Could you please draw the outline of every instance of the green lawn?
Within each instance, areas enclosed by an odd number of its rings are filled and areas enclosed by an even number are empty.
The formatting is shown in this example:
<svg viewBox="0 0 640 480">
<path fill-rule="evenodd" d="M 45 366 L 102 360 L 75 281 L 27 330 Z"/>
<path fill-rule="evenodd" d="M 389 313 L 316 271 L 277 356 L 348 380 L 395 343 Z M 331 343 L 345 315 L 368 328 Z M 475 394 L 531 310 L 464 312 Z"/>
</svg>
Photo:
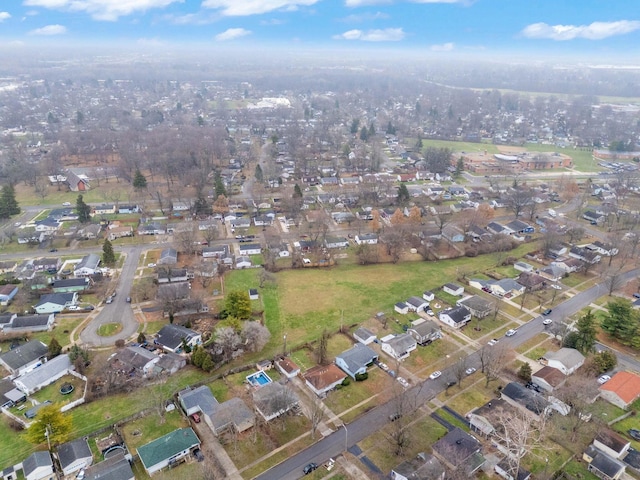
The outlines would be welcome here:
<svg viewBox="0 0 640 480">
<path fill-rule="evenodd" d="M 0 415 L 0 464 L 3 468 L 20 462 L 37 449 L 36 446 L 28 442 L 24 434 L 15 432 L 10 426 L 8 417 L 5 415 Z"/>
<path fill-rule="evenodd" d="M 418 346 L 411 354 L 409 358 L 404 361 L 403 366 L 416 374 L 424 369 L 430 366 L 435 370 L 455 360 L 446 357 L 452 354 L 458 349 L 457 345 L 452 343 L 446 336 L 426 346 Z M 392 362 L 387 362 L 392 369 Z M 427 374 L 431 372 L 423 372 Z"/>
<path fill-rule="evenodd" d="M 54 403 L 59 403 L 62 405 L 76 400 L 82 398 L 84 391 L 85 385 L 84 381 L 72 375 L 65 375 L 52 384 L 42 389 L 30 396 L 30 398 L 34 398 L 40 402 L 50 400 Z M 61 386 L 68 383 L 74 386 L 74 390 L 71 394 L 64 395 L 60 393 Z"/>
<path fill-rule="evenodd" d="M 137 448 L 177 429 L 189 426 L 188 422 L 177 408 L 174 411 L 165 413 L 164 420 L 155 412 L 133 421 L 126 424 L 120 429 L 129 450 L 133 452 Z"/>
<path fill-rule="evenodd" d="M 98 335 L 106 337 L 112 336 L 118 333 L 122 328 L 122 324 L 113 322 L 114 323 L 108 323 L 100 325 L 97 331 Z"/>
<path fill-rule="evenodd" d="M 499 314 L 495 320 L 492 314 L 489 316 L 479 320 L 474 317 L 470 323 L 464 327 L 463 333 L 470 338 L 475 339 L 482 337 L 499 328 L 502 327 L 512 326 L 509 319 Z"/>
<path fill-rule="evenodd" d="M 545 334 L 541 333 L 521 344 L 516 350 L 517 352 L 523 354 L 529 350 L 544 342 L 550 338 Z"/>
<path fill-rule="evenodd" d="M 387 373 L 376 367 L 369 368 L 369 377 L 367 380 L 360 382 L 351 381 L 349 385 L 338 390 L 333 391 L 328 394 L 324 402 L 329 409 L 333 411 L 337 416 L 346 410 L 362 402 L 370 399 L 378 393 L 388 389 L 393 380 Z"/>
</svg>

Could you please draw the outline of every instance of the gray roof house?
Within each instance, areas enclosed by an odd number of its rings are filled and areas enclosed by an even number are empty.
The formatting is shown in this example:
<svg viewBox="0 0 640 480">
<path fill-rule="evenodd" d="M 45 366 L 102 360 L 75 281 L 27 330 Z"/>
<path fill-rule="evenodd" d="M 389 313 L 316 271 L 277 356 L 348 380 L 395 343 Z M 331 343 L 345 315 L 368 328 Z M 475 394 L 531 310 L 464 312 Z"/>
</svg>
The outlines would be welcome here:
<svg viewBox="0 0 640 480">
<path fill-rule="evenodd" d="M 625 472 L 626 468 L 624 463 L 617 459 L 600 450 L 592 444 L 588 446 L 583 454 L 583 458 L 588 464 L 587 469 L 599 478 L 606 480 L 617 480 L 621 478 Z"/>
<path fill-rule="evenodd" d="M 412 336 L 419 345 L 426 345 L 436 340 L 441 338 L 442 334 L 440 327 L 432 320 L 418 320 L 413 322 L 411 327 L 408 328 L 407 333 Z"/>
<path fill-rule="evenodd" d="M 11 284 L 8 284 L 0 286 L 0 305 L 8 305 L 18 292 L 19 288 L 17 285 Z"/>
<path fill-rule="evenodd" d="M 58 459 L 64 475 L 66 476 L 89 466 L 93 463 L 93 456 L 86 439 L 81 438 L 63 444 L 58 447 L 57 452 Z"/>
<path fill-rule="evenodd" d="M 56 280 L 52 285 L 52 288 L 55 294 L 56 293 L 81 292 L 88 288 L 90 283 L 90 279 L 86 277 L 81 278 L 73 278 Z"/>
<path fill-rule="evenodd" d="M 205 421 L 215 435 L 219 434 L 230 428 L 234 428 L 237 432 L 242 432 L 253 426 L 255 422 L 255 416 L 242 400 L 238 398 L 232 398 L 226 402 L 220 403 L 216 400 L 208 386 L 204 385 L 195 389 L 188 388 L 181 391 L 178 396 L 181 406 L 187 415 L 191 415 L 194 413 L 201 413 Z"/>
<path fill-rule="evenodd" d="M 137 448 L 138 455 L 147 473 L 150 475 L 167 467 L 184 457 L 188 455 L 196 448 L 200 446 L 200 441 L 192 428 L 182 428 L 169 433 L 142 446 Z"/>
<path fill-rule="evenodd" d="M 392 480 L 445 480 L 445 470 L 438 459 L 431 455 L 421 452 L 415 457 L 404 462 L 391 469 L 390 476 Z"/>
<path fill-rule="evenodd" d="M 470 477 L 487 461 L 481 453 L 481 445 L 476 438 L 457 427 L 456 427 L 439 440 L 432 446 L 433 454 L 441 461 L 450 468 L 454 470 L 462 470 Z"/>
<path fill-rule="evenodd" d="M 96 273 L 101 260 L 100 256 L 95 254 L 89 254 L 84 256 L 80 262 L 75 266 L 74 273 L 76 277 L 88 276 L 92 275 Z"/>
<path fill-rule="evenodd" d="M 529 414 L 534 416 L 534 418 L 538 418 L 546 413 L 549 407 L 549 403 L 544 399 L 542 395 L 535 393 L 519 383 L 511 382 L 504 387 L 501 391 L 501 398 L 510 404 Z"/>
<path fill-rule="evenodd" d="M 25 373 L 40 365 L 45 362 L 48 351 L 47 345 L 40 341 L 32 340 L 14 349 L 0 355 L 0 365 L 4 366 L 14 377 Z"/>
<path fill-rule="evenodd" d="M 182 350 L 182 346 L 183 340 L 191 347 L 202 343 L 201 335 L 195 331 L 182 326 L 171 324 L 167 324 L 158 333 L 154 343 L 161 346 L 164 350 L 175 353 L 180 353 Z"/>
<path fill-rule="evenodd" d="M 455 305 L 466 307 L 471 313 L 471 314 L 477 318 L 483 318 L 489 315 L 493 310 L 493 304 L 489 301 L 482 297 L 478 295 L 473 295 L 457 301 Z"/>
<path fill-rule="evenodd" d="M 186 358 L 178 354 L 171 352 L 165 352 L 164 354 L 160 355 L 159 359 L 154 365 L 154 373 L 159 374 L 166 373 L 170 375 L 185 367 L 186 365 Z"/>
<path fill-rule="evenodd" d="M 29 372 L 22 375 L 14 380 L 16 387 L 26 394 L 29 395 L 54 382 L 74 369 L 71 360 L 67 354 L 62 354 L 50 360 L 39 367 L 34 369 Z"/>
<path fill-rule="evenodd" d="M 39 301 L 34 307 L 37 313 L 42 314 L 58 313 L 71 306 L 77 303 L 77 292 L 71 292 L 69 293 L 60 293 L 46 294 L 41 296 Z"/>
<path fill-rule="evenodd" d="M 410 335 L 405 333 L 393 336 L 390 338 L 386 337 L 382 339 L 382 350 L 396 360 L 402 360 L 409 357 L 411 352 L 416 349 L 417 345 L 416 340 Z"/>
<path fill-rule="evenodd" d="M 34 315 L 14 316 L 9 323 L 3 326 L 2 330 L 6 332 L 10 332 L 27 331 L 31 332 L 40 331 L 48 331 L 52 329 L 55 321 L 55 317 L 53 313 L 46 315 Z"/>
<path fill-rule="evenodd" d="M 172 265 L 177 263 L 178 254 L 175 249 L 168 247 L 170 248 L 163 249 L 157 262 L 158 265 Z"/>
<path fill-rule="evenodd" d="M 139 346 L 128 346 L 117 351 L 110 363 L 115 366 L 118 370 L 122 370 L 126 372 L 130 375 L 137 373 L 143 376 L 147 376 L 154 371 L 155 364 L 160 360 L 159 356 Z"/>
<path fill-rule="evenodd" d="M 547 352 L 543 357 L 542 363 L 559 370 L 566 375 L 569 375 L 575 372 L 578 368 L 584 364 L 585 358 L 578 350 L 571 348 L 564 347 L 555 352 Z"/>
<path fill-rule="evenodd" d="M 212 412 L 215 407 L 219 404 L 213 395 L 209 387 L 205 385 L 193 389 L 187 388 L 178 393 L 178 397 L 180 404 L 186 415 L 191 415 L 195 413 L 206 412 Z"/>
<path fill-rule="evenodd" d="M 276 382 L 271 382 L 253 391 L 253 399 L 257 412 L 263 417 L 265 421 L 269 421 L 286 413 L 295 407 L 299 404 L 299 399 L 293 390 L 289 387 Z"/>
<path fill-rule="evenodd" d="M 22 462 L 22 469 L 26 480 L 55 480 L 57 477 L 55 473 L 52 459 L 50 453 L 47 451 L 37 451 L 32 454 Z"/>
<path fill-rule="evenodd" d="M 366 373 L 368 366 L 378 359 L 378 354 L 368 346 L 359 343 L 354 345 L 351 349 L 347 350 L 336 356 L 335 361 L 336 365 L 351 377 L 355 379 L 357 375 Z"/>
<path fill-rule="evenodd" d="M 118 453 L 117 455 L 111 456 L 100 462 L 85 469 L 84 476 L 84 480 L 136 480 L 129 462 L 125 457 L 124 453 Z"/>
<path fill-rule="evenodd" d="M 459 306 L 451 308 L 443 310 L 439 313 L 439 317 L 440 321 L 453 328 L 459 329 L 466 325 L 471 319 L 471 312 L 464 306 Z"/>
<path fill-rule="evenodd" d="M 8 379 L 0 379 L 0 407 L 11 407 L 26 400 L 26 397 L 24 393 L 15 388 L 14 384 Z"/>
<path fill-rule="evenodd" d="M 363 344 L 367 345 L 373 342 L 377 338 L 375 334 L 366 328 L 360 327 L 354 331 L 353 335 L 354 339 Z"/>
</svg>

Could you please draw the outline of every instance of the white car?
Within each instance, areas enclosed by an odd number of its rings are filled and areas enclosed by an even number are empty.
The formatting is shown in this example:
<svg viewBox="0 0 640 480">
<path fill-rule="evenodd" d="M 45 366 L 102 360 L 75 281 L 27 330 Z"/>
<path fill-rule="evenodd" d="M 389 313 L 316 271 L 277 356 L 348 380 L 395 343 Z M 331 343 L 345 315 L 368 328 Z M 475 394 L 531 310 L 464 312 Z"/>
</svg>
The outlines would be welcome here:
<svg viewBox="0 0 640 480">
<path fill-rule="evenodd" d="M 64 202 L 62 205 L 66 207 L 72 206 L 71 205 L 71 203 L 69 202 Z"/>
<path fill-rule="evenodd" d="M 561 290 L 561 287 L 558 285 L 554 284 L 550 286 L 552 287 L 552 288 L 556 290 Z"/>
<path fill-rule="evenodd" d="M 150 268 L 152 268 L 156 267 L 156 263 L 149 263 L 147 266 Z"/>
<path fill-rule="evenodd" d="M 549 325 L 553 323 L 552 319 L 548 318 L 547 318 L 543 320 L 543 325 Z"/>
<path fill-rule="evenodd" d="M 428 377 L 433 380 L 439 378 L 442 374 L 442 372 L 440 371 L 435 371 Z"/>
<path fill-rule="evenodd" d="M 505 334 L 505 336 L 510 337 L 516 334 L 517 332 L 517 330 L 515 329 L 509 329 Z"/>
<path fill-rule="evenodd" d="M 406 388 L 410 386 L 409 385 L 407 381 L 402 377 L 397 377 L 397 380 L 402 386 Z"/>
<path fill-rule="evenodd" d="M 612 378 L 610 377 L 612 376 L 604 374 L 606 375 L 602 375 L 598 378 L 597 382 L 601 385 L 607 382 Z"/>
<path fill-rule="evenodd" d="M 73 311 L 81 310 L 80 309 L 80 307 L 76 305 L 72 305 L 68 307 L 68 310 Z"/>
<path fill-rule="evenodd" d="M 489 346 L 493 346 L 498 343 L 498 340 L 494 338 L 495 339 L 491 339 L 488 343 Z"/>
<path fill-rule="evenodd" d="M 472 367 L 469 367 L 465 372 L 466 375 L 471 375 L 477 371 L 476 368 Z"/>
</svg>

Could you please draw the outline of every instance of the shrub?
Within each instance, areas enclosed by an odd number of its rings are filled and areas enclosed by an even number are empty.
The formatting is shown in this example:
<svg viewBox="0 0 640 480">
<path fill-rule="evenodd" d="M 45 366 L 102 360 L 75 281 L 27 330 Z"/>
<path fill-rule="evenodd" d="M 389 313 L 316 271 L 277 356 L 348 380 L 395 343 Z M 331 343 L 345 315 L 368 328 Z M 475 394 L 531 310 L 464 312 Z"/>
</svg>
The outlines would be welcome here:
<svg viewBox="0 0 640 480">
<path fill-rule="evenodd" d="M 348 386 L 350 384 L 350 380 L 349 378 L 345 378 L 342 382 L 341 385 L 344 386 Z"/>
<path fill-rule="evenodd" d="M 358 381 L 363 381 L 368 379 L 368 372 L 366 372 L 364 373 L 355 375 L 355 379 L 358 383 Z"/>
</svg>

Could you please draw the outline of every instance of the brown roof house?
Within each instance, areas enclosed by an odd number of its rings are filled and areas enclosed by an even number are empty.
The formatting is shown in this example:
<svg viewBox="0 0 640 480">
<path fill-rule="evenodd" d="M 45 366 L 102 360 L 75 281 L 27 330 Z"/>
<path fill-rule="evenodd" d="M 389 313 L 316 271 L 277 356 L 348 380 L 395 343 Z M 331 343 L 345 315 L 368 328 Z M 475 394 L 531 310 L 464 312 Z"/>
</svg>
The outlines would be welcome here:
<svg viewBox="0 0 640 480">
<path fill-rule="evenodd" d="M 300 372 L 300 367 L 288 357 L 275 361 L 276 366 L 280 372 L 288 378 L 293 378 L 297 376 Z"/>
<path fill-rule="evenodd" d="M 609 429 L 603 429 L 598 431 L 594 439 L 592 444 L 587 447 L 583 454 L 583 460 L 588 463 L 588 470 L 604 480 L 619 480 L 624 474 L 626 469 L 625 464 L 621 461 L 627 454 L 630 448 L 630 442 L 615 432 Z"/>
<path fill-rule="evenodd" d="M 324 366 L 320 365 L 309 369 L 303 375 L 305 382 L 310 389 L 319 396 L 324 396 L 329 391 L 333 389 L 343 381 L 348 376 L 341 369 L 334 364 Z"/>
<path fill-rule="evenodd" d="M 623 371 L 615 374 L 610 380 L 600 387 L 600 396 L 611 403 L 621 408 L 625 409 L 638 398 L 640 397 L 640 376 L 630 372 Z"/>
<path fill-rule="evenodd" d="M 414 458 L 405 461 L 393 468 L 390 473 L 391 480 L 445 480 L 445 470 L 438 459 L 431 455 L 422 452 L 417 454 Z"/>
<path fill-rule="evenodd" d="M 544 390 L 551 393 L 555 388 L 562 386 L 566 380 L 566 376 L 559 370 L 550 366 L 545 366 L 531 375 L 531 381 L 537 384 Z"/>
</svg>

